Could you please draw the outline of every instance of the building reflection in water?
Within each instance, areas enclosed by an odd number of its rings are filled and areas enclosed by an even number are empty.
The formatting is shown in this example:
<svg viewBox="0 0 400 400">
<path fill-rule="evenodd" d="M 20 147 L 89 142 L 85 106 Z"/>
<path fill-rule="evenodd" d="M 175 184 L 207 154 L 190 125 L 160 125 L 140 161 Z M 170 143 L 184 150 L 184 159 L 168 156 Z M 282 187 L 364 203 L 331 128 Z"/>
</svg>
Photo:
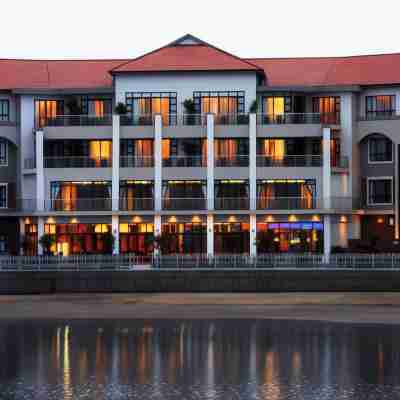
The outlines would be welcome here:
<svg viewBox="0 0 400 400">
<path fill-rule="evenodd" d="M 141 322 L 105 321 L 71 322 L 64 324 L 47 322 L 42 325 L 35 322 L 30 325 L 9 322 L 0 326 L 0 357 L 10 361 L 0 366 L 0 386 L 20 381 L 29 383 L 32 387 L 54 385 L 63 389 L 59 398 L 70 400 L 80 391 L 92 387 L 97 392 L 89 398 L 100 399 L 111 398 L 104 395 L 107 388 L 151 388 L 151 399 L 163 399 L 168 388 L 188 390 L 196 389 L 198 396 L 210 399 L 220 399 L 221 387 L 243 388 L 246 397 L 273 400 L 290 399 L 294 392 L 301 399 L 312 385 L 322 385 L 327 388 L 349 388 L 359 382 L 378 385 L 400 385 L 400 376 L 394 373 L 400 366 L 400 344 L 397 340 L 400 328 L 384 329 L 377 326 L 368 328 L 368 335 L 365 327 L 304 322 L 254 321 L 163 321 Z M 336 398 L 330 395 L 326 398 Z"/>
</svg>

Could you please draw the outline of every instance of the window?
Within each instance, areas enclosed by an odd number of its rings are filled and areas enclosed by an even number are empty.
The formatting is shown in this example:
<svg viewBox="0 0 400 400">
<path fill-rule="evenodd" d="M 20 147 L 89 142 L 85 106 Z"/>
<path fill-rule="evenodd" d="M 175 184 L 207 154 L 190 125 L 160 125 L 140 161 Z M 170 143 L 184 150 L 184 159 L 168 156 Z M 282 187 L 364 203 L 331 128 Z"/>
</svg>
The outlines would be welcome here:
<svg viewBox="0 0 400 400">
<path fill-rule="evenodd" d="M 3 235 L 0 235 L 0 254 L 6 254 L 8 250 L 8 241 L 7 236 Z"/>
<path fill-rule="evenodd" d="M 195 106 L 195 113 L 198 114 L 210 113 L 217 114 L 239 114 L 245 112 L 245 91 L 228 91 L 224 92 L 216 91 L 203 91 L 201 92 L 194 92 L 193 95 Z"/>
<path fill-rule="evenodd" d="M 271 97 L 265 97 L 262 105 L 263 109 L 262 110 L 263 114 L 272 116 L 276 116 L 292 112 L 292 98 L 289 96 L 273 96 Z"/>
<path fill-rule="evenodd" d="M 395 114 L 395 95 L 381 95 L 379 96 L 366 96 L 366 119 L 368 120 L 379 119 L 383 119 L 391 116 Z"/>
<path fill-rule="evenodd" d="M 8 162 L 8 144 L 6 140 L 4 140 L 0 139 L 0 166 L 7 166 Z"/>
<path fill-rule="evenodd" d="M 10 116 L 9 113 L 9 100 L 2 100 L 1 98 L 0 103 L 0 121 L 9 121 Z"/>
<path fill-rule="evenodd" d="M 388 205 L 393 203 L 393 192 L 392 194 L 393 185 L 392 178 L 368 178 L 368 205 L 383 205 L 388 204 Z"/>
<path fill-rule="evenodd" d="M 321 114 L 321 123 L 328 124 L 338 124 L 340 120 L 340 98 L 338 95 L 333 97 L 315 97 L 312 99 L 313 107 L 313 113 L 317 113 Z"/>
<path fill-rule="evenodd" d="M 368 159 L 370 163 L 381 162 L 393 162 L 393 146 L 391 140 L 383 137 L 378 138 L 370 138 L 368 142 L 368 149 L 369 159 Z"/>
<path fill-rule="evenodd" d="M 177 92 L 126 92 L 126 104 L 128 111 L 131 115 L 136 115 L 146 117 L 161 113 L 164 125 L 169 125 L 176 121 L 177 107 Z"/>
<path fill-rule="evenodd" d="M 112 115 L 112 99 L 104 98 L 100 98 L 94 99 L 96 98 L 81 97 L 81 110 L 82 114 L 98 117 L 96 118 L 102 118 L 108 115 Z"/>
<path fill-rule="evenodd" d="M 40 128 L 45 126 L 48 122 L 48 120 L 55 120 L 57 116 L 64 115 L 64 102 L 61 100 L 35 100 L 35 115 L 36 127 Z"/>
<path fill-rule="evenodd" d="M 7 208 L 7 183 L 0 183 L 0 208 Z"/>
</svg>

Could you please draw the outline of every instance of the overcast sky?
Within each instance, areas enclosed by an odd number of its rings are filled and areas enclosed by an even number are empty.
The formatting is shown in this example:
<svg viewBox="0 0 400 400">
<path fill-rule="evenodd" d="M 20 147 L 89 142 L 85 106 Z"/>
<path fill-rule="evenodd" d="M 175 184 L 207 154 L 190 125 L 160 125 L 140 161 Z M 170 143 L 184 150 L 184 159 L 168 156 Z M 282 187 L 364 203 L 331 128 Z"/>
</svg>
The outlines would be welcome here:
<svg viewBox="0 0 400 400">
<path fill-rule="evenodd" d="M 212 0 L 190 1 L 166 0 L 65 0 L 2 0 L 0 9 L 2 38 L 0 42 L 0 58 L 132 58 L 164 45 L 189 32 L 218 47 L 242 57 L 276 57 L 346 55 L 400 52 L 400 1 L 390 0 L 245 0 L 241 1 Z"/>
</svg>

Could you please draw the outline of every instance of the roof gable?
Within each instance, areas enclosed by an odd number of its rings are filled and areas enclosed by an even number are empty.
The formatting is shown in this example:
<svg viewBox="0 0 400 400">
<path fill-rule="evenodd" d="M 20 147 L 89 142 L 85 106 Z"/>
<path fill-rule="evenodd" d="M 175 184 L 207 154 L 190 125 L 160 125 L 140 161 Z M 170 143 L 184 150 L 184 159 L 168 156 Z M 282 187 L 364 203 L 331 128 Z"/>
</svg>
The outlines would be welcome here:
<svg viewBox="0 0 400 400">
<path fill-rule="evenodd" d="M 240 58 L 217 48 L 193 36 L 188 34 L 165 46 L 137 58 L 129 61 L 118 66 L 110 71 L 112 73 L 159 72 L 206 71 L 246 71 L 263 72 L 258 66 L 246 60 Z"/>
</svg>

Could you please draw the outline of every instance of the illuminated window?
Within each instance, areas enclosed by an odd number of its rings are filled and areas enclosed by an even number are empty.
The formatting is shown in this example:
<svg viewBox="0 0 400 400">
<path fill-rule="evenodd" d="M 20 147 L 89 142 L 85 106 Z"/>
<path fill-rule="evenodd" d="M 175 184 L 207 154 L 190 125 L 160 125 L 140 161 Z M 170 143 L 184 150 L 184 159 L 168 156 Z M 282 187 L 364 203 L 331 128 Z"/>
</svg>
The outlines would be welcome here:
<svg viewBox="0 0 400 400">
<path fill-rule="evenodd" d="M 64 102 L 61 100 L 35 100 L 35 119 L 37 127 L 42 127 L 46 125 L 49 120 L 55 120 L 57 116 L 64 114 Z"/>
<path fill-rule="evenodd" d="M 94 116 L 98 118 L 102 118 L 108 115 L 112 114 L 112 98 L 95 98 L 81 97 L 80 102 L 81 114 L 87 115 Z"/>
<path fill-rule="evenodd" d="M 313 112 L 321 114 L 321 122 L 327 124 L 338 124 L 340 120 L 340 96 L 334 96 L 332 97 L 315 97 L 312 99 L 313 105 Z"/>
<path fill-rule="evenodd" d="M 195 105 L 195 113 L 198 114 L 208 113 L 221 114 L 230 114 L 245 113 L 245 91 L 207 91 L 205 92 L 194 92 L 193 97 Z"/>
<path fill-rule="evenodd" d="M 366 119 L 383 119 L 391 116 L 395 114 L 395 95 L 381 95 L 379 96 L 366 96 Z"/>
</svg>

